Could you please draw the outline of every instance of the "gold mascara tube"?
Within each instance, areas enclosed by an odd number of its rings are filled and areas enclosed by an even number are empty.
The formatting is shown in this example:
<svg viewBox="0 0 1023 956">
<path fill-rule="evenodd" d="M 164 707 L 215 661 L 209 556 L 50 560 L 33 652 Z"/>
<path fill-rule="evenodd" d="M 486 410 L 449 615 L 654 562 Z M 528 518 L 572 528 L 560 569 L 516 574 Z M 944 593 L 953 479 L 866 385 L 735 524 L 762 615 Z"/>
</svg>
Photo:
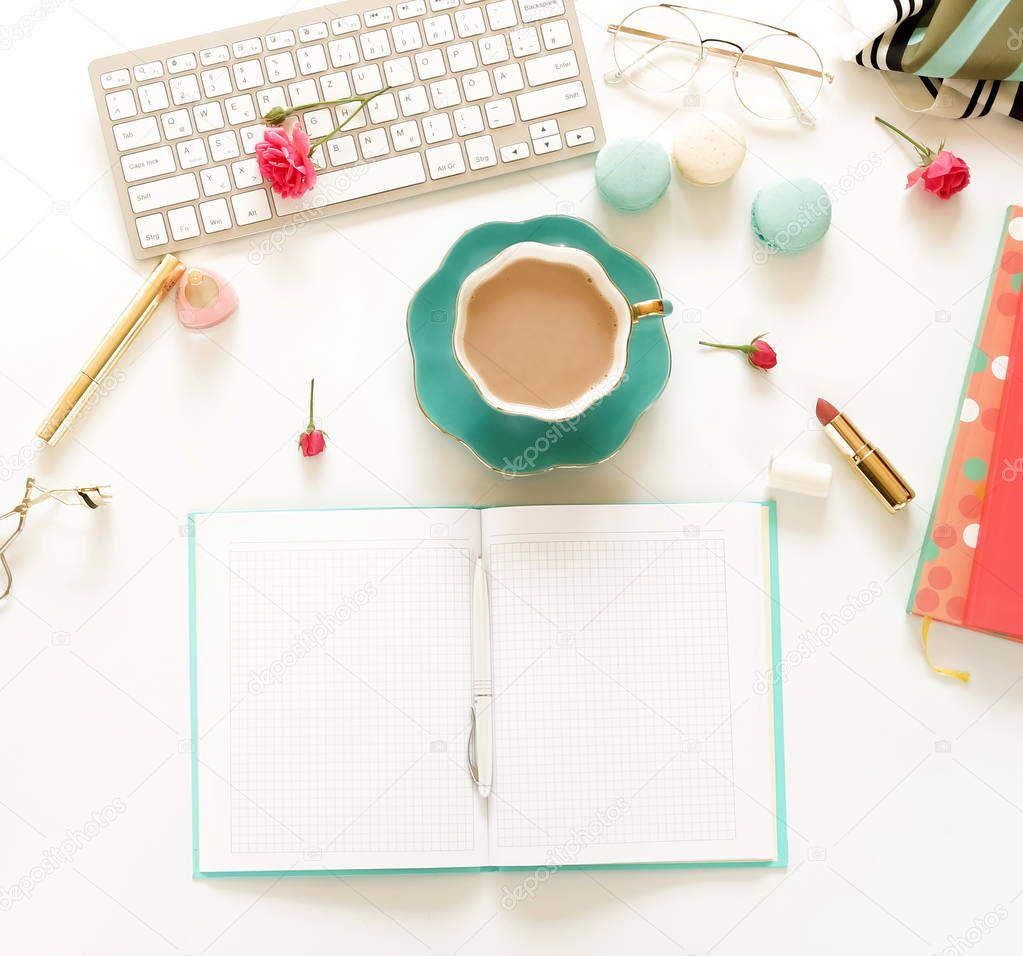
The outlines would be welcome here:
<svg viewBox="0 0 1023 956">
<path fill-rule="evenodd" d="M 177 282 L 185 267 L 175 256 L 167 254 L 161 260 L 125 308 L 99 345 L 86 361 L 35 434 L 51 446 L 57 444 L 75 418 L 83 411 L 122 356 L 145 326 L 167 293 Z"/>
</svg>

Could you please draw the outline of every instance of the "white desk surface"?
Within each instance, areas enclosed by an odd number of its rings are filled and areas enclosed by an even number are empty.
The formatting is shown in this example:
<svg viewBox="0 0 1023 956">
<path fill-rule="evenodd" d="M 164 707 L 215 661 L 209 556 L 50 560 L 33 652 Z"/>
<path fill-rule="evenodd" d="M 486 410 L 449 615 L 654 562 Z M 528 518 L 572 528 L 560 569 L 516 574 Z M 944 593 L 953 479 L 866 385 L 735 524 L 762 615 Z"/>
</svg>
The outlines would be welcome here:
<svg viewBox="0 0 1023 956">
<path fill-rule="evenodd" d="M 5 301 L 0 376 L 0 494 L 14 504 L 29 473 L 47 484 L 111 482 L 116 503 L 100 515 L 51 506 L 13 550 L 16 596 L 0 609 L 0 946 L 11 954 L 261 954 L 326 951 L 426 954 L 620 952 L 681 954 L 1018 952 L 1023 938 L 1023 786 L 1019 733 L 1023 716 L 1023 646 L 938 625 L 932 633 L 936 659 L 974 672 L 969 687 L 930 674 L 919 652 L 919 622 L 903 613 L 1006 206 L 1023 198 L 1023 128 L 1001 117 L 962 124 L 915 117 L 895 105 L 878 77 L 827 54 L 838 75 L 815 130 L 759 124 L 742 113 L 726 73 L 707 67 L 699 106 L 731 112 L 748 131 L 749 156 L 732 184 L 704 192 L 674 181 L 667 199 L 645 215 L 621 215 L 603 207 L 593 192 L 592 157 L 307 225 L 258 266 L 245 239 L 188 256 L 233 277 L 243 305 L 236 318 L 207 334 L 186 334 L 166 303 L 120 368 L 117 385 L 56 450 L 32 447 L 33 429 L 149 267 L 130 258 L 84 71 L 90 58 L 278 13 L 271 0 L 163 5 L 18 0 L 4 5 L 3 25 L 27 17 L 28 37 L 5 42 L 0 65 L 6 122 L 0 157 L 4 208 L 0 269 Z M 782 448 L 835 465 L 834 487 L 827 501 L 780 496 L 784 646 L 812 646 L 784 682 L 791 854 L 788 871 L 560 872 L 511 909 L 501 902 L 523 874 L 192 881 L 190 854 L 185 512 L 213 508 L 760 498 L 769 456 Z M 408 298 L 463 230 L 483 221 L 558 213 L 581 215 L 651 265 L 677 309 L 669 327 L 675 368 L 668 388 L 618 457 L 599 467 L 512 481 L 497 478 L 422 418 L 413 397 L 404 315 Z M 748 217 L 754 191 L 782 175 L 809 175 L 840 191 L 829 236 L 809 254 L 757 263 Z M 812 415 L 818 393 L 845 407 L 915 485 L 919 498 L 907 514 L 887 516 L 837 457 Z M 971 164 L 975 182 L 949 203 L 902 187 L 912 156 L 872 119 L 879 112 L 931 144 L 943 137 Z M 598 81 L 609 137 L 649 137 L 668 146 L 684 106 L 681 97 L 647 104 Z M 757 15 L 805 32 L 831 52 L 847 27 L 838 0 L 757 4 Z M 699 350 L 701 336 L 737 341 L 766 330 L 781 359 L 769 376 L 754 374 L 732 355 Z M 310 375 L 318 379 L 320 422 L 333 439 L 323 458 L 305 462 L 295 449 Z M 598 77 L 605 71 L 603 23 L 631 8 L 625 0 L 581 0 L 587 46 Z M 47 850 L 113 805 L 115 818 L 54 866 Z M 824 621 L 851 618 L 817 646 Z M 13 902 L 7 891 L 25 879 L 30 898 Z M 858 612 L 848 610 L 859 592 L 874 592 Z"/>
</svg>

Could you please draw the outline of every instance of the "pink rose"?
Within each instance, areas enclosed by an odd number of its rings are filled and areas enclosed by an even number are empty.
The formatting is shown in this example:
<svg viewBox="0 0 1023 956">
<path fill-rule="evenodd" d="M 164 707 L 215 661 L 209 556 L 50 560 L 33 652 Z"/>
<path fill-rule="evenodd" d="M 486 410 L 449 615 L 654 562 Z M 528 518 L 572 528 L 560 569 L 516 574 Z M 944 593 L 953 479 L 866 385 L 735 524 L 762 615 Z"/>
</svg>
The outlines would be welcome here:
<svg viewBox="0 0 1023 956">
<path fill-rule="evenodd" d="M 321 454 L 325 449 L 325 436 L 323 432 L 317 429 L 313 429 L 315 430 L 303 432 L 299 440 L 301 450 L 304 457 L 312 457 Z"/>
<path fill-rule="evenodd" d="M 310 139 L 295 117 L 290 117 L 283 127 L 271 127 L 265 130 L 263 139 L 255 147 L 258 166 L 263 178 L 267 180 L 273 190 L 284 198 L 298 198 L 315 185 L 316 172 L 310 157 Z"/>
<path fill-rule="evenodd" d="M 737 345 L 732 345 L 700 341 L 699 344 L 708 347 L 742 352 L 751 366 L 764 371 L 774 368 L 777 364 L 777 352 L 759 335 L 752 339 L 749 344 Z"/>
<path fill-rule="evenodd" d="M 915 169 L 907 176 L 906 189 L 922 180 L 926 191 L 930 192 L 945 200 L 966 187 L 970 181 L 970 171 L 967 163 L 948 150 L 940 150 L 929 164 Z"/>
</svg>

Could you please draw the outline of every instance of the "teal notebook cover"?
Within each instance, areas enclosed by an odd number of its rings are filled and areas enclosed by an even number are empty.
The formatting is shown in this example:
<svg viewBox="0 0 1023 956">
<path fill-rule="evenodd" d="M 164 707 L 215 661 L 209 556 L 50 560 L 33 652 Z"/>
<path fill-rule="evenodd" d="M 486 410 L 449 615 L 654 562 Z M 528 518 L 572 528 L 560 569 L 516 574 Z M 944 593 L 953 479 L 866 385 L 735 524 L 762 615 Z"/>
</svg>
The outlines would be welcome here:
<svg viewBox="0 0 1023 956">
<path fill-rule="evenodd" d="M 767 541 L 770 587 L 772 723 L 774 759 L 775 823 L 777 859 L 767 860 L 578 864 L 542 864 L 544 869 L 621 870 L 784 868 L 788 866 L 788 850 L 781 667 L 781 634 L 778 557 L 777 506 L 774 500 L 747 503 L 760 504 L 767 510 Z M 539 865 L 344 869 L 305 869 L 295 868 L 280 870 L 204 871 L 200 869 L 198 689 L 196 574 L 196 519 L 211 512 L 193 512 L 188 515 L 189 659 L 191 750 L 192 848 L 192 878 L 339 876 L 392 874 L 536 871 Z M 292 511 L 401 510 L 370 508 L 358 509 L 324 508 L 320 509 L 263 509 L 268 512 Z M 437 506 L 464 510 L 465 506 Z M 244 511 L 216 513 L 257 513 Z"/>
</svg>

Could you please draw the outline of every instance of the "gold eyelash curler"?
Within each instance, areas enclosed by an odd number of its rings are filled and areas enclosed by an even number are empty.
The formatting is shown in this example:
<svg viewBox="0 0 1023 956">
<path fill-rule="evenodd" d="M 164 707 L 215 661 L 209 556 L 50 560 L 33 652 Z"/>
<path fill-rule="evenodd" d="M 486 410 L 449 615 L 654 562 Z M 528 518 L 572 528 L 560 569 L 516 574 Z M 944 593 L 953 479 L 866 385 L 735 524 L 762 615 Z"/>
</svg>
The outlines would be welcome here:
<svg viewBox="0 0 1023 956">
<path fill-rule="evenodd" d="M 0 516 L 0 522 L 13 516 L 18 515 L 17 525 L 11 533 L 0 542 L 0 568 L 7 580 L 0 595 L 0 602 L 12 592 L 13 577 L 6 555 L 8 548 L 21 533 L 25 526 L 29 509 L 51 498 L 67 505 L 84 505 L 93 510 L 113 500 L 110 486 L 95 485 L 62 489 L 47 489 L 37 483 L 34 478 L 29 477 L 26 482 L 25 494 L 21 502 L 7 513 Z"/>
</svg>

